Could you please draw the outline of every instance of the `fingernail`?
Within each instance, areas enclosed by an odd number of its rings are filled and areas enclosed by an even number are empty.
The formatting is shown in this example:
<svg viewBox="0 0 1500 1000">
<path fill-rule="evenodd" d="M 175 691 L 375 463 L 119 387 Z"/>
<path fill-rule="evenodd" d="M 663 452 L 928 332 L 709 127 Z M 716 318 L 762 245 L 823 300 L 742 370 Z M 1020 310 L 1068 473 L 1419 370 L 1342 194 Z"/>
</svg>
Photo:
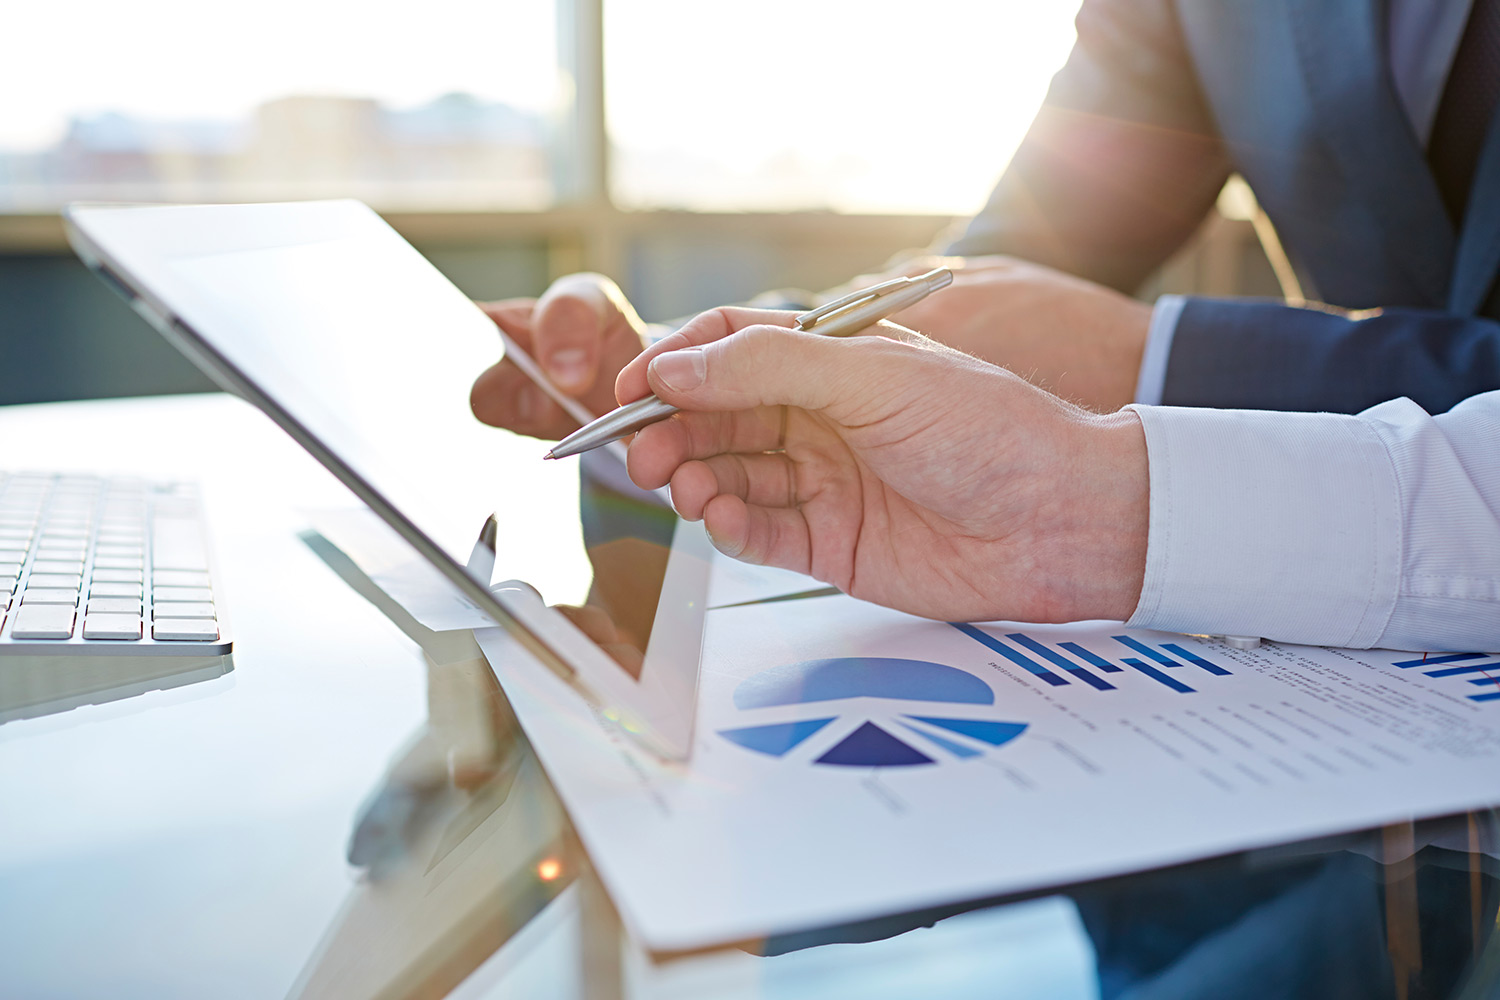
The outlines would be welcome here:
<svg viewBox="0 0 1500 1000">
<path fill-rule="evenodd" d="M 697 347 L 664 353 L 651 361 L 650 370 L 660 382 L 670 389 L 681 392 L 693 390 L 703 383 L 706 373 L 706 358 L 703 351 Z"/>
<path fill-rule="evenodd" d="M 705 521 L 705 527 L 711 542 L 718 551 L 730 557 L 739 557 L 743 548 L 743 544 L 731 541 L 717 534 Z"/>
<path fill-rule="evenodd" d="M 547 361 L 548 374 L 554 382 L 564 387 L 575 387 L 587 377 L 587 352 L 582 349 L 565 349 L 552 354 Z"/>
</svg>

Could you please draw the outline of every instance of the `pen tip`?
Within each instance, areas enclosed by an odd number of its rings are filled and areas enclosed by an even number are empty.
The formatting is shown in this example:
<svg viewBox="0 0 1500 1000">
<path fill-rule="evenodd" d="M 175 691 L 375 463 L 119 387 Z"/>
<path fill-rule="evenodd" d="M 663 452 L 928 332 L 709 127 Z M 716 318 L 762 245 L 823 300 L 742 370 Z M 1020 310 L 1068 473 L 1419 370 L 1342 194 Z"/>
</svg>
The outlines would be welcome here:
<svg viewBox="0 0 1500 1000">
<path fill-rule="evenodd" d="M 550 449 L 543 457 L 544 460 L 552 460 L 556 457 Z"/>
</svg>

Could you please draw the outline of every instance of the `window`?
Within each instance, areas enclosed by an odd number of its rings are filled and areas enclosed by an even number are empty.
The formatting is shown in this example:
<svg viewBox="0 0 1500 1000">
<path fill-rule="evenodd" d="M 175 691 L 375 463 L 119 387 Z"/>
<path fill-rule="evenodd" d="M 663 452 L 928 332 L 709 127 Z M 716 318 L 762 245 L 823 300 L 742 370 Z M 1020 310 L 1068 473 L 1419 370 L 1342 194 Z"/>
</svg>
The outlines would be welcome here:
<svg viewBox="0 0 1500 1000">
<path fill-rule="evenodd" d="M 977 209 L 1024 133 L 1050 78 L 1072 44 L 1076 0 L 764 0 L 752 5 L 682 0 L 266 0 L 236 7 L 185 0 L 65 0 L 21 5 L 11 14 L 8 51 L 0 69 L 0 213 L 51 212 L 72 199 L 209 201 L 354 196 L 390 211 L 539 209 L 578 195 L 597 208 L 709 210 L 967 214 Z M 608 146 L 607 195 L 599 114 L 588 88 L 598 77 L 598 10 L 602 2 Z M 575 110 L 573 78 L 559 63 L 576 64 L 581 98 Z"/>
<path fill-rule="evenodd" d="M 754 4 L 703 3 L 699 0 L 607 0 L 605 7 L 606 77 L 615 200 L 623 207 L 731 210 L 831 209 L 848 212 L 969 214 L 978 209 L 1020 140 L 1073 41 L 1077 0 L 926 0 L 918 4 L 883 0 L 762 0 Z"/>
<path fill-rule="evenodd" d="M 231 200 L 355 196 L 385 208 L 537 208 L 551 202 L 554 183 L 553 134 L 566 90 L 557 68 L 555 14 L 551 0 L 424 0 L 420 3 L 278 0 L 229 7 L 190 0 L 141 0 L 131 3 L 64 2 L 23 4 L 9 12 L 7 53 L 0 65 L 0 212 L 50 211 L 75 198 L 131 200 Z"/>
</svg>

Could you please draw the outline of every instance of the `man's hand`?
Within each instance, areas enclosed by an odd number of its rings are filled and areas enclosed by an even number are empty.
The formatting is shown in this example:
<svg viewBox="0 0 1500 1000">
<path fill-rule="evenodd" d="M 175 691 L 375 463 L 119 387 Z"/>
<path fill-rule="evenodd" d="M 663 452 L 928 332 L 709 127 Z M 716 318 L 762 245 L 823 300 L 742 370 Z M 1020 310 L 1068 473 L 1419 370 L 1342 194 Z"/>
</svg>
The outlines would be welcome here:
<svg viewBox="0 0 1500 1000">
<path fill-rule="evenodd" d="M 1006 257 L 943 258 L 929 256 L 910 260 L 886 274 L 863 276 L 850 283 L 850 289 L 901 276 L 914 276 L 943 265 L 954 270 L 955 282 L 895 316 L 893 320 L 957 349 L 1006 368 L 1056 394 L 1098 412 L 1111 412 L 1133 400 L 1153 307 L 1102 286 L 1041 266 Z"/>
<path fill-rule="evenodd" d="M 597 415 L 615 408 L 614 379 L 622 367 L 643 350 L 645 326 L 615 283 L 600 274 L 568 274 L 554 283 L 538 300 L 518 299 L 479 304 L 497 325 L 540 363 L 555 385 Z M 576 429 L 577 424 L 509 360 L 503 360 L 478 376 L 470 395 L 474 414 L 486 423 L 553 441 Z"/>
<path fill-rule="evenodd" d="M 616 385 L 624 402 L 652 392 L 685 411 L 641 431 L 628 450 L 631 476 L 644 488 L 670 484 L 675 507 L 685 518 L 703 519 L 717 548 L 731 556 L 808 573 L 858 597 L 924 616 L 949 620 L 1070 621 L 1089 617 L 1127 619 L 1137 603 L 1144 573 L 1148 514 L 1148 474 L 1143 430 L 1133 412 L 1102 416 L 1079 409 L 1003 370 L 886 323 L 883 337 L 825 338 L 791 330 L 792 313 L 722 308 L 703 314 L 624 368 Z"/>
</svg>

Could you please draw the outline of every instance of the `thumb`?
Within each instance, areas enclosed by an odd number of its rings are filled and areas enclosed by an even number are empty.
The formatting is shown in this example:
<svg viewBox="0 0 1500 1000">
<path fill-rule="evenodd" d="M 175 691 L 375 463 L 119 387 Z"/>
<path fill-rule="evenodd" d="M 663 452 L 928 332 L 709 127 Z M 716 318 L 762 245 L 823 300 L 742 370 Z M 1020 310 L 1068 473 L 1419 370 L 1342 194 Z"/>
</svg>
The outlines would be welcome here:
<svg viewBox="0 0 1500 1000">
<path fill-rule="evenodd" d="M 836 339 L 770 325 L 756 325 L 713 343 L 664 353 L 652 359 L 646 375 L 657 398 L 686 410 L 740 410 L 762 405 L 791 405 L 810 410 L 827 410 L 835 419 L 891 376 L 891 348 L 902 349 L 909 346 L 878 338 Z"/>
</svg>

